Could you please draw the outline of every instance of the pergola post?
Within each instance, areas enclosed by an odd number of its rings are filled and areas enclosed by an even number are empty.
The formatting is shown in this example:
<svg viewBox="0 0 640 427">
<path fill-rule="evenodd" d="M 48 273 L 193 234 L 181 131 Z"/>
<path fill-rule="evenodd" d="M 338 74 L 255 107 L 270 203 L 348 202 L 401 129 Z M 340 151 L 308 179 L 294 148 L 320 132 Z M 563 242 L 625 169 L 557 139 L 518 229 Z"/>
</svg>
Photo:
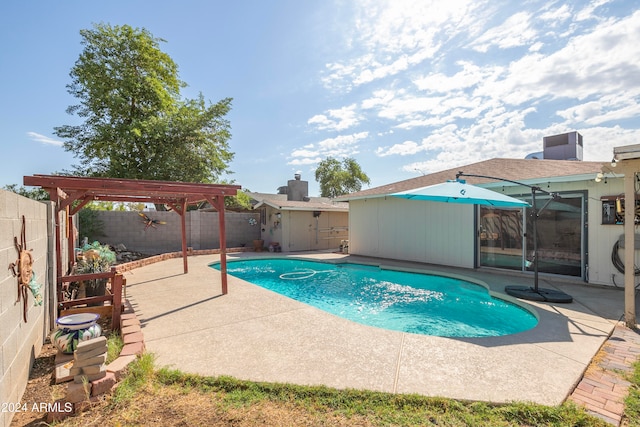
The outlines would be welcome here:
<svg viewBox="0 0 640 427">
<path fill-rule="evenodd" d="M 222 294 L 226 295 L 228 292 L 227 275 L 226 252 L 226 239 L 225 222 L 224 211 L 225 213 L 224 204 L 224 196 L 211 197 L 207 196 L 207 201 L 215 208 L 218 213 L 219 225 L 220 257 L 220 264 L 221 280 Z"/>
<path fill-rule="evenodd" d="M 186 199 L 181 202 L 180 208 L 180 212 L 179 212 L 181 219 L 182 246 L 183 261 L 184 273 L 187 274 L 188 272 L 187 250 L 186 231 L 186 219 L 187 205 Z"/>
</svg>

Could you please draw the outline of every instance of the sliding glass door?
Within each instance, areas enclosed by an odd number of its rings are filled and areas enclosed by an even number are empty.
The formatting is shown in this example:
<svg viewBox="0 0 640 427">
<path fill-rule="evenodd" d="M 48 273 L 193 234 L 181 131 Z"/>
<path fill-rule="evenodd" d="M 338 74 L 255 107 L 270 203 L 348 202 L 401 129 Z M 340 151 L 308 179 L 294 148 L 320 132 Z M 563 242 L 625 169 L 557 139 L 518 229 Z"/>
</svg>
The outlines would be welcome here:
<svg viewBox="0 0 640 427">
<path fill-rule="evenodd" d="M 535 197 L 538 210 L 548 203 L 545 208 L 539 211 L 537 226 L 538 246 L 538 271 L 540 272 L 582 277 L 583 267 L 583 240 L 584 236 L 583 205 L 583 195 L 563 195 L 558 199 L 550 201 L 548 196 Z M 526 226 L 527 232 L 527 258 L 532 261 L 534 246 L 532 221 L 528 221 Z"/>
<path fill-rule="evenodd" d="M 522 270 L 523 266 L 523 218 L 522 209 L 496 209 L 482 206 L 480 210 L 479 235 L 480 245 L 480 265 L 501 268 L 517 270 Z"/>
<path fill-rule="evenodd" d="M 538 272 L 580 277 L 584 277 L 585 246 L 584 194 L 576 194 L 562 194 L 560 199 L 550 200 L 550 196 L 536 194 L 536 203 L 538 210 L 537 234 L 538 240 Z M 527 207 L 524 217 L 522 210 L 498 209 L 482 206 L 480 210 L 479 231 L 479 265 L 515 270 L 533 270 L 534 248 L 533 234 L 532 209 Z"/>
</svg>

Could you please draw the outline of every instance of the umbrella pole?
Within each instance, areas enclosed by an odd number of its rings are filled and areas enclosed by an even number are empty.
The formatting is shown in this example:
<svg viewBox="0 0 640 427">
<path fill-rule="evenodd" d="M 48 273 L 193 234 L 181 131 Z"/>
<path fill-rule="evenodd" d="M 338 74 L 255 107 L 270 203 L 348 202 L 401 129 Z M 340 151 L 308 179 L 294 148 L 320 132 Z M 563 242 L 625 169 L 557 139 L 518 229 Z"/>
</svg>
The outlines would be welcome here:
<svg viewBox="0 0 640 427">
<path fill-rule="evenodd" d="M 511 285 L 505 286 L 505 292 L 512 296 L 526 300 L 561 303 L 570 303 L 574 300 L 571 296 L 560 290 L 539 288 L 538 254 L 537 223 L 539 212 L 536 206 L 536 191 L 541 191 L 549 194 L 552 198 L 539 210 L 541 211 L 545 209 L 551 201 L 558 197 L 557 193 L 553 193 L 543 190 L 539 187 L 508 179 L 484 175 L 468 174 L 461 171 L 456 175 L 456 180 L 461 176 L 484 178 L 513 183 L 531 188 L 532 200 L 532 211 L 533 209 L 532 223 L 534 254 L 533 264 L 534 268 L 534 287 L 528 286 Z"/>
<path fill-rule="evenodd" d="M 554 192 L 551 199 L 539 210 L 537 209 L 536 196 L 536 192 L 541 188 L 534 186 L 530 186 L 532 197 L 532 222 L 533 244 L 534 255 L 533 256 L 534 280 L 534 287 L 511 285 L 505 286 L 505 292 L 510 295 L 515 297 L 533 301 L 538 301 L 562 303 L 569 303 L 574 300 L 571 296 L 562 291 L 554 289 L 539 288 L 539 275 L 538 236 L 537 225 L 539 213 L 547 207 L 551 200 L 557 197 Z"/>
</svg>

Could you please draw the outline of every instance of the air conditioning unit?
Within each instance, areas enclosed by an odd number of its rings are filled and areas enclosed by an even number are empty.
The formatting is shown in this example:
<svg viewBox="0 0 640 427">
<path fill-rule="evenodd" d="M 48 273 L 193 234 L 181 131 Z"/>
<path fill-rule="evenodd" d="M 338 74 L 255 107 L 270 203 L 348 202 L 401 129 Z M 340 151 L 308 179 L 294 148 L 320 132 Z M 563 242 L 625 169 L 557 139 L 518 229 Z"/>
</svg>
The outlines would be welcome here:
<svg viewBox="0 0 640 427">
<path fill-rule="evenodd" d="M 577 131 L 551 136 L 543 137 L 543 159 L 564 160 L 583 160 L 583 138 Z"/>
</svg>

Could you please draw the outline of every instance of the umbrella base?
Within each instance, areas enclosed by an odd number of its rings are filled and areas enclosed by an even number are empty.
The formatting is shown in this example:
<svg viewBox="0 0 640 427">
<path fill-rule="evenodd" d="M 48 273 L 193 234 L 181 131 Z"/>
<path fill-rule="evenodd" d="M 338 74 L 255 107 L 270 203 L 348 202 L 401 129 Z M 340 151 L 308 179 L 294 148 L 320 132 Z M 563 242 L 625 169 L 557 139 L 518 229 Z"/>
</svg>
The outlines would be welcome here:
<svg viewBox="0 0 640 427">
<path fill-rule="evenodd" d="M 523 286 L 517 286 L 514 285 L 505 287 L 505 292 L 510 295 L 515 297 L 532 301 L 550 302 L 559 303 L 570 303 L 574 300 L 570 295 L 558 290 L 541 288 L 535 289 L 531 287 Z"/>
</svg>

